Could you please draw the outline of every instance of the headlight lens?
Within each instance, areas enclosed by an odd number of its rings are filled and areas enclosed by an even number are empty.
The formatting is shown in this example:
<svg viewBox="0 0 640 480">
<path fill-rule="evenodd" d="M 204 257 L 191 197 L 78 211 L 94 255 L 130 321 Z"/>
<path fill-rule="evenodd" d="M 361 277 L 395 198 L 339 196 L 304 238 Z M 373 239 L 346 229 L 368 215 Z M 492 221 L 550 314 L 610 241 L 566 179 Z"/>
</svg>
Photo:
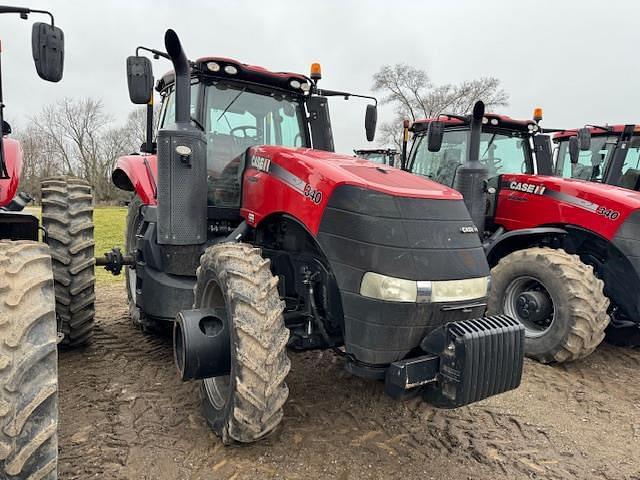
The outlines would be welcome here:
<svg viewBox="0 0 640 480">
<path fill-rule="evenodd" d="M 452 302 L 474 300 L 487 296 L 490 281 L 490 277 L 485 277 L 446 281 L 418 281 L 395 278 L 372 272 L 366 272 L 363 277 L 360 290 L 362 296 L 388 301 L 427 303 Z"/>
<path fill-rule="evenodd" d="M 436 281 L 432 282 L 431 302 L 446 302 L 470 300 L 485 297 L 488 291 L 489 277 L 474 278 L 461 280 L 443 281 Z"/>
<path fill-rule="evenodd" d="M 366 272 L 363 277 L 361 284 L 360 293 L 363 296 L 389 301 L 408 302 L 415 302 L 417 297 L 417 282 L 415 281 L 396 278 L 383 275 L 372 272 Z"/>
</svg>

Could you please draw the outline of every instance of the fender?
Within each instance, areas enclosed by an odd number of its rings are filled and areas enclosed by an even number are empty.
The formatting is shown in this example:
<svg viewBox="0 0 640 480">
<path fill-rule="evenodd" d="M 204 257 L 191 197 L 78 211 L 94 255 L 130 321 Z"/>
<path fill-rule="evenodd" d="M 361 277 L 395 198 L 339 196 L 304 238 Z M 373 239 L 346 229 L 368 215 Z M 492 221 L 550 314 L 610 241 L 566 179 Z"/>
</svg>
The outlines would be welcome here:
<svg viewBox="0 0 640 480">
<path fill-rule="evenodd" d="M 542 236 L 566 236 L 568 233 L 566 229 L 554 227 L 537 227 L 535 228 L 528 228 L 515 230 L 504 233 L 496 238 L 485 243 L 484 247 L 487 259 L 491 268 L 498 262 L 498 260 L 504 256 L 505 251 L 509 253 L 515 249 L 510 249 L 507 245 L 515 243 L 518 245 L 529 243 L 534 238 L 538 238 Z"/>
<path fill-rule="evenodd" d="M 17 191 L 19 183 L 23 160 L 23 151 L 19 142 L 4 136 L 3 142 L 6 166 L 10 178 L 6 179 L 0 179 L 0 208 L 8 205 L 13 199 Z"/>
<path fill-rule="evenodd" d="M 157 155 L 133 154 L 118 158 L 114 171 L 112 173 L 112 182 L 118 188 L 125 191 L 135 192 L 140 198 L 144 205 L 157 205 Z"/>
</svg>

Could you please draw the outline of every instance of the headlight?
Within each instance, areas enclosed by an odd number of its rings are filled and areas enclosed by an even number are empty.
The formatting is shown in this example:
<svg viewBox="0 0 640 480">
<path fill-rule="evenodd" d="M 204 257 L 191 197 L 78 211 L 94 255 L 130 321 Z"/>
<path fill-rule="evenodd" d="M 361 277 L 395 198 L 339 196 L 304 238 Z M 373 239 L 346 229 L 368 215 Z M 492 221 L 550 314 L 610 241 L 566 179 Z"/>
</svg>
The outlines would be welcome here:
<svg viewBox="0 0 640 480">
<path fill-rule="evenodd" d="M 361 284 L 360 293 L 363 296 L 389 301 L 408 302 L 416 302 L 417 296 L 417 282 L 415 281 L 396 278 L 383 275 L 371 272 L 366 272 L 363 277 Z"/>
<path fill-rule="evenodd" d="M 395 278 L 372 272 L 366 272 L 363 277 L 360 289 L 360 295 L 387 301 L 429 303 L 467 301 L 485 297 L 488 293 L 490 277 L 485 277 L 446 281 L 418 281 Z"/>
</svg>

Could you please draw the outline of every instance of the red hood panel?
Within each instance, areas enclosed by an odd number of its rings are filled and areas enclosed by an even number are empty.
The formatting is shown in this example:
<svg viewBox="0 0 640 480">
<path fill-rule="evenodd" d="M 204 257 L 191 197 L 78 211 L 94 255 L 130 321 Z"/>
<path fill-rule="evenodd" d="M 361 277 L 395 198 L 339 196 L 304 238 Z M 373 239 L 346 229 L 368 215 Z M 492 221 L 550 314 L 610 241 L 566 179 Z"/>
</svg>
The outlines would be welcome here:
<svg viewBox="0 0 640 480">
<path fill-rule="evenodd" d="M 7 169 L 10 179 L 0 179 L 0 207 L 5 206 L 12 201 L 17 191 L 19 183 L 22 166 L 23 152 L 20 143 L 16 140 L 6 137 L 3 140 L 5 159 Z"/>
</svg>

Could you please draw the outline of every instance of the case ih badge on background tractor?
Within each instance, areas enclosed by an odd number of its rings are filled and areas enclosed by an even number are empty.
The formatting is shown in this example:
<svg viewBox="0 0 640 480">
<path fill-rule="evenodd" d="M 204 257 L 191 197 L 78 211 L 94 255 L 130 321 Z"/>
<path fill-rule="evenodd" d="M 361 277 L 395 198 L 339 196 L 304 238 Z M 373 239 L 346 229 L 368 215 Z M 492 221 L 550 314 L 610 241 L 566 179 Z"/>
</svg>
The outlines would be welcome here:
<svg viewBox="0 0 640 480">
<path fill-rule="evenodd" d="M 183 379 L 201 379 L 205 416 L 224 443 L 257 441 L 278 425 L 289 392 L 285 382 L 290 366 L 286 349 L 334 349 L 346 358 L 346 366 L 354 375 L 386 380 L 386 391 L 398 397 L 410 389 L 421 389 L 426 399 L 442 407 L 457 407 L 516 387 L 521 379 L 523 327 L 507 316 L 483 317 L 490 273 L 478 236 L 464 233 L 473 226 L 460 195 L 451 189 L 385 166 L 334 153 L 327 97 L 352 95 L 318 88 L 319 68 L 312 68 L 312 78 L 292 73 L 277 73 L 224 58 L 187 59 L 176 34 L 170 29 L 165 36 L 166 51 L 176 70 L 162 77 L 157 86 L 163 98 L 161 125 L 157 138 L 157 152 L 119 158 L 113 177 L 115 185 L 136 195 L 130 206 L 125 255 L 114 249 L 101 262 L 114 272 L 125 266 L 132 319 L 142 326 L 174 321 L 174 349 L 176 364 Z M 151 101 L 153 81 L 149 59 L 132 56 L 127 60 L 130 97 L 137 104 Z M 368 140 L 374 139 L 376 109 L 368 105 L 366 125 Z"/>
<path fill-rule="evenodd" d="M 483 240 L 489 264 L 493 268 L 489 313 L 507 313 L 521 321 L 526 329 L 525 354 L 544 362 L 559 362 L 581 358 L 592 352 L 604 337 L 606 327 L 612 341 L 628 343 L 639 341 L 640 300 L 640 195 L 614 186 L 551 176 L 553 172 L 550 138 L 539 131 L 540 110 L 533 120 L 520 121 L 502 115 L 484 114 L 484 105 L 478 104 L 472 116 L 443 115 L 413 123 L 414 140 L 407 170 L 458 189 L 463 195 Z M 578 140 L 574 137 L 572 151 L 578 152 Z M 467 179 L 467 172 L 474 174 Z"/>
<path fill-rule="evenodd" d="M 11 128 L 4 120 L 1 78 L 0 79 L 0 122 L 2 126 L 2 137 L 0 141 L 0 477 L 4 479 L 55 479 L 57 468 L 58 385 L 56 343 L 60 341 L 67 346 L 84 345 L 92 335 L 94 308 L 94 263 L 91 189 L 86 182 L 65 177 L 52 178 L 44 181 L 42 191 L 42 228 L 37 217 L 22 211 L 31 198 L 27 193 L 17 193 L 22 165 L 22 150 L 18 141 L 10 138 Z M 32 13 L 49 15 L 52 24 L 34 23 L 32 35 L 33 56 L 38 74 L 44 81 L 59 82 L 63 73 L 64 41 L 62 29 L 54 26 L 54 18 L 49 12 L 19 7 L 0 6 L 0 13 L 19 14 L 24 20 Z M 38 241 L 41 228 L 49 246 Z"/>
</svg>

